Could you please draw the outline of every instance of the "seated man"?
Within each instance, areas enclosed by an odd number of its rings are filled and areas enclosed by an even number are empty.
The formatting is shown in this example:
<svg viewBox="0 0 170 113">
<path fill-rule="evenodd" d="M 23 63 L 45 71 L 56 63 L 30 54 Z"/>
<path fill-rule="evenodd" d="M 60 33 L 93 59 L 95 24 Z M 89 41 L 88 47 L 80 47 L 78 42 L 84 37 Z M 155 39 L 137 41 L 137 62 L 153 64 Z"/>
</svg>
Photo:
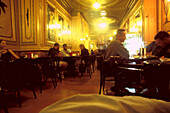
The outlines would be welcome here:
<svg viewBox="0 0 170 113">
<path fill-rule="evenodd" d="M 48 53 L 48 56 L 51 57 L 62 57 L 61 52 L 59 50 L 59 44 L 57 43 L 55 43 L 52 49 L 51 47 Z M 60 60 L 59 65 L 61 71 L 65 71 L 68 65 L 68 63 L 63 61 L 61 61 Z"/>
<path fill-rule="evenodd" d="M 108 47 L 106 51 L 104 56 L 104 60 L 106 60 L 106 61 L 110 60 L 110 56 L 119 56 L 123 58 L 128 59 L 129 57 L 129 53 L 127 49 L 125 48 L 124 47 L 122 43 L 126 38 L 126 34 L 124 29 L 118 29 L 117 31 L 116 40 L 112 41 Z"/>
<path fill-rule="evenodd" d="M 146 51 L 147 53 L 151 53 L 152 55 L 160 57 L 163 56 L 163 51 L 164 49 L 157 45 L 155 41 L 153 41 L 147 46 Z"/>
<path fill-rule="evenodd" d="M 67 44 L 63 44 L 63 50 L 61 52 L 62 56 L 70 56 L 71 50 L 67 48 Z"/>
<path fill-rule="evenodd" d="M 166 58 L 170 58 L 170 37 L 169 33 L 164 31 L 159 31 L 161 32 L 157 33 L 156 37 L 155 35 L 155 40 L 158 46 L 162 47 L 163 49 L 164 47 L 163 56 Z"/>
<path fill-rule="evenodd" d="M 60 51 L 59 50 L 59 44 L 57 43 L 55 43 L 53 47 L 54 48 L 50 48 L 48 54 L 49 57 L 53 57 L 62 56 Z"/>
</svg>

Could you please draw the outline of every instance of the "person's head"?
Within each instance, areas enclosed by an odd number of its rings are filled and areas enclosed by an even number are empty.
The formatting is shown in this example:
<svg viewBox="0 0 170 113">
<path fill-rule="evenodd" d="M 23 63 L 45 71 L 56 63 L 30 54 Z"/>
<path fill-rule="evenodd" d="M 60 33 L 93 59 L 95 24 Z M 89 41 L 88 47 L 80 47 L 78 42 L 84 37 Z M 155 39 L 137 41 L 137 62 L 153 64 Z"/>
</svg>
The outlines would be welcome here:
<svg viewBox="0 0 170 113">
<path fill-rule="evenodd" d="M 116 36 L 117 40 L 121 41 L 119 42 L 124 42 L 126 38 L 126 33 L 124 29 L 118 29 L 117 32 Z"/>
<path fill-rule="evenodd" d="M 6 47 L 6 41 L 0 40 L 0 47 L 2 48 Z"/>
<path fill-rule="evenodd" d="M 163 48 L 165 48 L 169 43 L 170 45 L 170 37 L 169 33 L 168 33 L 164 31 L 160 31 L 160 32 L 156 34 L 155 39 L 157 45 Z"/>
<path fill-rule="evenodd" d="M 67 50 L 67 44 L 63 44 L 63 49 L 66 50 Z"/>
<path fill-rule="evenodd" d="M 79 46 L 82 51 L 85 47 L 83 44 L 80 44 Z"/>
<path fill-rule="evenodd" d="M 54 47 L 56 50 L 59 49 L 59 45 L 60 44 L 56 43 L 55 42 Z"/>
</svg>

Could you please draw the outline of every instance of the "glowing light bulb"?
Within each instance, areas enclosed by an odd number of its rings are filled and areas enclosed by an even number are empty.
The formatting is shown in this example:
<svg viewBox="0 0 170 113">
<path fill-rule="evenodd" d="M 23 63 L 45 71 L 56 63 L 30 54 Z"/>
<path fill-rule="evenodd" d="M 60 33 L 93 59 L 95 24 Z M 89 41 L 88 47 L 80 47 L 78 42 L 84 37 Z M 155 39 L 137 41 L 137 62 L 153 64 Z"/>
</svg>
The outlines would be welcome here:
<svg viewBox="0 0 170 113">
<path fill-rule="evenodd" d="M 97 2 L 96 1 L 93 5 L 94 8 L 96 9 L 100 8 L 100 4 Z"/>
<path fill-rule="evenodd" d="M 108 25 L 106 23 L 102 23 L 98 25 L 102 28 L 104 28 Z"/>
<path fill-rule="evenodd" d="M 109 40 L 112 41 L 113 39 L 113 37 L 110 37 Z"/>
<path fill-rule="evenodd" d="M 106 12 L 105 11 L 101 11 L 101 16 L 106 16 Z"/>
</svg>

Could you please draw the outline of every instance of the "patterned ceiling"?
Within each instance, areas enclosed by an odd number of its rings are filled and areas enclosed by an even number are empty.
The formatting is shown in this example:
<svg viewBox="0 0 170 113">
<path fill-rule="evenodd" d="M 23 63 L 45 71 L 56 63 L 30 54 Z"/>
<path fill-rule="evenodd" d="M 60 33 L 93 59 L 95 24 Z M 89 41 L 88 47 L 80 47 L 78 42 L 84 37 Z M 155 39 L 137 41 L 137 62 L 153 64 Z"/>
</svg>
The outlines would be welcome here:
<svg viewBox="0 0 170 113">
<path fill-rule="evenodd" d="M 125 15 L 134 5 L 138 0 L 57 0 L 66 10 L 74 16 L 76 13 L 77 12 L 81 12 L 89 24 L 90 26 L 90 35 L 93 36 L 98 34 L 101 35 L 98 33 L 96 34 L 95 28 L 97 23 L 105 22 L 109 23 L 109 29 L 112 30 L 119 27 L 122 20 Z M 100 3 L 101 7 L 99 9 L 95 9 L 94 10 L 93 5 L 96 1 Z M 101 11 L 105 11 L 107 14 L 105 19 L 102 19 L 101 14 L 100 16 Z M 107 33 L 108 29 L 106 32 Z"/>
</svg>

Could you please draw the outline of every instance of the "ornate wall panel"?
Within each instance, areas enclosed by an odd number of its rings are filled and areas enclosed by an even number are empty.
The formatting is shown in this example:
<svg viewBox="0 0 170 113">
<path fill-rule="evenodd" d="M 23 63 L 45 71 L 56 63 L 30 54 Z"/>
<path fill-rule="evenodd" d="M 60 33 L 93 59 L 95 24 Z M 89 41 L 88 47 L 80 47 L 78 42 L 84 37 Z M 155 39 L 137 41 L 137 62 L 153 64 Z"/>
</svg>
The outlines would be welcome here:
<svg viewBox="0 0 170 113">
<path fill-rule="evenodd" d="M 51 4 L 47 2 L 46 5 L 46 37 L 48 42 L 53 41 L 55 41 L 56 34 L 56 30 L 55 26 L 56 22 L 56 18 L 55 7 L 51 5 Z"/>
<path fill-rule="evenodd" d="M 170 2 L 167 0 L 162 0 L 160 1 L 161 3 L 160 7 L 161 11 L 161 30 L 162 30 L 166 31 L 170 33 Z"/>
<path fill-rule="evenodd" d="M 21 45 L 29 45 L 36 44 L 36 26 L 35 11 L 35 0 L 20 0 L 20 20 L 21 32 L 20 30 L 21 38 Z"/>
<path fill-rule="evenodd" d="M 11 41 L 16 41 L 16 34 L 15 29 L 16 31 L 15 25 L 16 27 L 15 22 L 16 24 L 15 19 L 15 1 L 13 0 L 2 0 L 2 2 L 8 7 L 4 7 L 5 9 L 5 14 L 1 9 L 0 20 L 0 38 L 4 40 Z"/>
</svg>

